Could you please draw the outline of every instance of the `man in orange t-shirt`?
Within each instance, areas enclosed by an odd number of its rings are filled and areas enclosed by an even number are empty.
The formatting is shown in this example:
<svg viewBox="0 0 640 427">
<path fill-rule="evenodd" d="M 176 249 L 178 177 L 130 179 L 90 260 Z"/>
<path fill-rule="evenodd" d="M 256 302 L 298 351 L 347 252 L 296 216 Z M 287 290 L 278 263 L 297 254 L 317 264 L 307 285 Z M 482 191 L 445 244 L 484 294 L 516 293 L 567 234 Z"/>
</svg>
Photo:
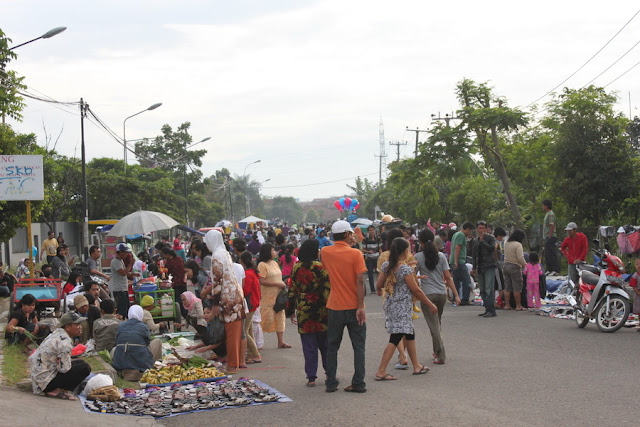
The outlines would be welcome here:
<svg viewBox="0 0 640 427">
<path fill-rule="evenodd" d="M 354 367 L 355 371 L 350 385 L 343 390 L 362 393 L 366 392 L 365 375 L 365 349 L 366 333 L 364 297 L 364 274 L 367 270 L 362 253 L 357 249 L 352 248 L 348 242 L 351 238 L 353 231 L 349 223 L 345 221 L 336 221 L 331 228 L 335 245 L 324 247 L 321 251 L 321 257 L 323 265 L 328 272 L 331 289 L 327 304 L 328 314 L 328 346 L 326 368 L 326 392 L 333 392 L 337 390 L 339 383 L 336 378 L 337 366 L 337 354 L 341 344 L 344 329 L 346 325 L 354 350 Z"/>
</svg>

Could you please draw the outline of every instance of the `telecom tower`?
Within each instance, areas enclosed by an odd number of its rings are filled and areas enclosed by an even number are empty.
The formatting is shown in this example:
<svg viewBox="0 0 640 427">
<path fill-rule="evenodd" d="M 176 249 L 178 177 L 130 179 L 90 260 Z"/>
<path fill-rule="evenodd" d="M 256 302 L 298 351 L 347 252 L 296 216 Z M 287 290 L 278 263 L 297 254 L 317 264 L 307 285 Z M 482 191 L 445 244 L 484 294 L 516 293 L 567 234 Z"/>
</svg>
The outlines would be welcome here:
<svg viewBox="0 0 640 427">
<path fill-rule="evenodd" d="M 386 154 L 385 147 L 385 142 L 383 121 L 381 116 L 379 126 L 379 155 L 375 156 L 379 158 L 379 188 L 381 188 L 382 177 L 383 169 L 385 174 L 385 180 L 387 176 Z"/>
</svg>

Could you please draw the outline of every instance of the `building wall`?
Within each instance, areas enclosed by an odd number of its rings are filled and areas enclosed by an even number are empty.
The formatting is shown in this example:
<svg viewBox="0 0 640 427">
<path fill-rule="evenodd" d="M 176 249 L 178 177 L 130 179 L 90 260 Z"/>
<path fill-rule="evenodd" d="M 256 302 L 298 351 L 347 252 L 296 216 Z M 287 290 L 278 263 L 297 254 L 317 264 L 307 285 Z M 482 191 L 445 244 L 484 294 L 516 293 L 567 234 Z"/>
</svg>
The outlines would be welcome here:
<svg viewBox="0 0 640 427">
<path fill-rule="evenodd" d="M 14 268 L 17 266 L 20 260 L 28 257 L 27 232 L 27 227 L 16 230 L 15 236 L 9 240 L 8 244 L 3 246 L 3 262 L 8 263 L 9 267 Z M 55 224 L 56 238 L 61 231 L 66 243 L 70 248 L 70 255 L 74 255 L 81 256 L 81 223 L 59 222 Z M 37 264 L 40 260 L 42 243 L 47 237 L 49 230 L 48 225 L 43 223 L 32 223 L 32 243 L 38 250 L 38 255 Z M 47 259 L 43 257 L 45 263 Z"/>
</svg>

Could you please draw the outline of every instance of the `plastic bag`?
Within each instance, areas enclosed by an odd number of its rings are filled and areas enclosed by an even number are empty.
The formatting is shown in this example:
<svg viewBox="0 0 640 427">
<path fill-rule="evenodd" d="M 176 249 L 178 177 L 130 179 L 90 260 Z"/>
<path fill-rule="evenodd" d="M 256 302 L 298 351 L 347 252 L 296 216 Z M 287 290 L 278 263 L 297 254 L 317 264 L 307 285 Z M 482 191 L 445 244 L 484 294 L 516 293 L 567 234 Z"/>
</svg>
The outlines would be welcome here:
<svg viewBox="0 0 640 427">
<path fill-rule="evenodd" d="M 88 380 L 86 385 L 84 389 L 81 394 L 84 396 L 86 396 L 94 390 L 104 387 L 108 386 L 113 385 L 113 381 L 111 377 L 107 375 L 103 374 L 97 374 Z"/>
</svg>

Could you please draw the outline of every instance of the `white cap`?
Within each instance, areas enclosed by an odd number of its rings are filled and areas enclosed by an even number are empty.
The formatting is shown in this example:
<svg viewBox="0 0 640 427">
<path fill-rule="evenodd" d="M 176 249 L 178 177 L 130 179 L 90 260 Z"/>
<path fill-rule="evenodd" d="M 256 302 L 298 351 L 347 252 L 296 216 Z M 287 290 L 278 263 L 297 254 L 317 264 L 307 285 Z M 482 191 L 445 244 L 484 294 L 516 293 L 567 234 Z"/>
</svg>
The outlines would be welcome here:
<svg viewBox="0 0 640 427">
<path fill-rule="evenodd" d="M 568 223 L 565 229 L 565 231 L 573 230 L 578 228 L 576 223 L 575 222 L 572 222 Z"/>
<path fill-rule="evenodd" d="M 333 223 L 331 230 L 333 234 L 348 232 L 353 232 L 353 230 L 348 222 L 343 220 L 340 220 Z"/>
</svg>

